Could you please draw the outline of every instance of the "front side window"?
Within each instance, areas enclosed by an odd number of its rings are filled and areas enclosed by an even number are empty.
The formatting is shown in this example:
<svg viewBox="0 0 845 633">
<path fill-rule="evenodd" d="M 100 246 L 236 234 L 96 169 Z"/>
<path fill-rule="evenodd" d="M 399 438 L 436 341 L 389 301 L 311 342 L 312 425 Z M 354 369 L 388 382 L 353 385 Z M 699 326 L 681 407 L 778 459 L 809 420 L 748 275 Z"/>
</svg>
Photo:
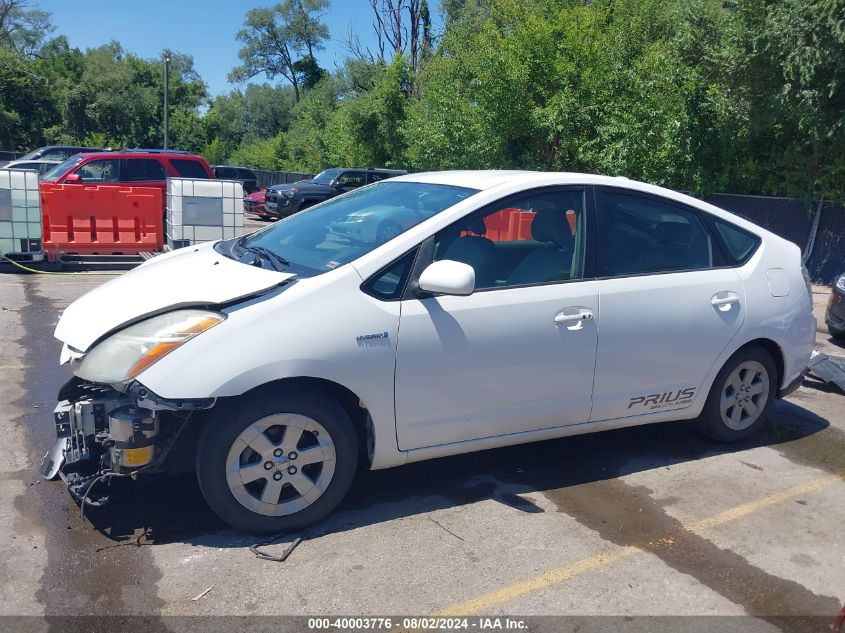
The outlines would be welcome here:
<svg viewBox="0 0 845 633">
<path fill-rule="evenodd" d="M 120 159 L 101 159 L 99 160 L 93 160 L 79 167 L 75 172 L 81 176 L 83 182 L 90 183 L 102 182 L 103 183 L 118 182 L 120 177 Z"/>
<path fill-rule="evenodd" d="M 65 149 L 52 149 L 43 154 L 42 159 L 47 160 L 55 160 L 62 161 L 67 159 L 68 157 L 77 153 L 75 150 Z"/>
<path fill-rule="evenodd" d="M 618 276 L 705 269 L 713 266 L 713 247 L 709 236 L 696 213 L 673 204 L 649 197 L 604 191 L 601 195 L 599 206 L 599 255 L 598 270 L 599 276 Z"/>
<path fill-rule="evenodd" d="M 126 163 L 127 171 L 125 181 L 161 181 L 166 180 L 166 173 L 164 168 L 159 161 L 152 159 L 135 159 L 129 158 Z"/>
<path fill-rule="evenodd" d="M 324 170 L 315 176 L 311 181 L 311 182 L 315 184 L 326 185 L 330 185 L 340 172 L 340 170 L 335 168 L 336 169 L 330 169 Z"/>
<path fill-rule="evenodd" d="M 473 266 L 476 276 L 476 289 L 481 290 L 538 284 L 563 282 L 582 278 L 585 240 L 585 215 L 584 190 L 580 188 L 531 193 L 486 210 L 481 215 L 473 214 L 442 231 L 435 238 L 434 259 L 458 261 Z"/>
<path fill-rule="evenodd" d="M 271 226 L 240 239 L 230 250 L 236 259 L 241 251 L 257 247 L 266 249 L 289 262 L 290 269 L 307 276 L 330 271 L 356 259 L 403 232 L 476 193 L 476 189 L 424 183 L 388 181 L 371 185 L 331 199 L 317 206 L 293 215 Z"/>
<path fill-rule="evenodd" d="M 170 159 L 170 162 L 179 175 L 185 178 L 207 179 L 208 175 L 202 164 L 198 160 L 182 159 Z"/>
</svg>

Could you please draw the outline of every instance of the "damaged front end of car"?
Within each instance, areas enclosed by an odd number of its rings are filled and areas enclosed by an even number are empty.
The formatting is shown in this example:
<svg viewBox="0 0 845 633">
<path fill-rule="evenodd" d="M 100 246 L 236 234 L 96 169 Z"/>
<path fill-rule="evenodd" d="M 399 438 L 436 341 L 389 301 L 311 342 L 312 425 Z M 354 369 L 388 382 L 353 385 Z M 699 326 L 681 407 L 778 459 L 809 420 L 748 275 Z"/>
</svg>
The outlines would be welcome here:
<svg viewBox="0 0 845 633">
<path fill-rule="evenodd" d="M 162 470 L 193 414 L 214 405 L 215 398 L 169 400 L 158 396 L 136 379 L 138 374 L 191 339 L 225 320 L 225 314 L 206 310 L 188 309 L 168 312 L 147 319 L 113 333 L 97 343 L 85 354 L 65 344 L 60 361 L 76 363 L 74 377 L 61 388 L 54 413 L 57 440 L 41 461 L 41 474 L 48 479 L 62 478 L 74 498 L 88 505 L 100 506 L 107 502 L 108 496 L 102 492 L 106 487 L 94 489 L 96 482 Z"/>
<path fill-rule="evenodd" d="M 47 479 L 62 478 L 73 498 L 89 506 L 100 507 L 109 501 L 107 486 L 93 487 L 99 481 L 105 482 L 114 477 L 135 477 L 139 474 L 174 470 L 168 459 L 184 434 L 189 422 L 196 412 L 214 407 L 215 399 L 169 401 L 157 396 L 137 382 L 133 382 L 125 394 L 109 386 L 92 383 L 75 376 L 60 389 L 54 413 L 57 440 L 42 458 L 40 472 Z"/>
</svg>

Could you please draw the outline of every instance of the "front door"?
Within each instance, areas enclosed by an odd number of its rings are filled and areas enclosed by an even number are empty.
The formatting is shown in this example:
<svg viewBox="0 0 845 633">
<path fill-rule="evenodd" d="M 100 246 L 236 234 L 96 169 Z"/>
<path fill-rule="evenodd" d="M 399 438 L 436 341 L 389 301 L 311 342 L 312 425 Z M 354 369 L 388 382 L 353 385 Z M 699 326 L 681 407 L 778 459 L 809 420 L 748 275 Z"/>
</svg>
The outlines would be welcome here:
<svg viewBox="0 0 845 633">
<path fill-rule="evenodd" d="M 397 353 L 395 388 L 398 445 L 405 450 L 579 423 L 589 420 L 598 324 L 597 281 L 583 279 L 584 247 L 587 226 L 583 188 L 558 189 L 525 194 L 471 215 L 439 233 L 434 239 L 432 260 L 456 260 L 473 266 L 476 273 L 476 290 L 471 296 L 431 296 L 402 301 Z"/>
</svg>

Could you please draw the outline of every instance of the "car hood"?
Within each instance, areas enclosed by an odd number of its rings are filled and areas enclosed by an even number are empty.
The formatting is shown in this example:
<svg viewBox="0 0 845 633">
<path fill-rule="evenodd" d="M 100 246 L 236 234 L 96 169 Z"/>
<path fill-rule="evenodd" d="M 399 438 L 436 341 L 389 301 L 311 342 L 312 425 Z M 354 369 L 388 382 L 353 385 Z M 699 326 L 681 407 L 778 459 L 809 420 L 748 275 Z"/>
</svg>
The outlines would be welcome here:
<svg viewBox="0 0 845 633">
<path fill-rule="evenodd" d="M 265 202 L 266 191 L 258 191 L 260 192 L 255 192 L 245 197 L 245 199 L 249 201 L 261 202 Z"/>
<path fill-rule="evenodd" d="M 243 264 L 215 252 L 212 242 L 196 247 L 188 247 L 158 256 L 85 294 L 65 309 L 57 325 L 54 336 L 76 350 L 84 353 L 103 336 L 119 328 L 152 315 L 183 307 L 222 304 L 257 294 L 277 286 L 294 277 L 291 273 L 278 272 Z"/>
</svg>

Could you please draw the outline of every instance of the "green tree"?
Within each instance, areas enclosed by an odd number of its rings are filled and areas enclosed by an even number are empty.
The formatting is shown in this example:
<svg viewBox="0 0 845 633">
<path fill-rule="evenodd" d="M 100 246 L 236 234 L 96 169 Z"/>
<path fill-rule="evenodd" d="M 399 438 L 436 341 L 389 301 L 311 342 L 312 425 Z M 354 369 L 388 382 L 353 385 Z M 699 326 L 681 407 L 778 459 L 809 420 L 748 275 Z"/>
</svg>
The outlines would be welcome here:
<svg viewBox="0 0 845 633">
<path fill-rule="evenodd" d="M 243 81 L 264 73 L 271 80 L 277 76 L 283 77 L 293 86 L 296 102 L 300 100 L 302 87 L 316 84 L 322 72 L 316 64 L 314 53 L 324 48 L 324 42 L 329 36 L 328 28 L 319 21 L 321 16 L 328 6 L 328 0 L 286 0 L 269 8 L 255 8 L 247 12 L 244 27 L 236 36 L 243 46 L 238 53 L 242 63 L 230 72 L 230 81 Z"/>
</svg>

